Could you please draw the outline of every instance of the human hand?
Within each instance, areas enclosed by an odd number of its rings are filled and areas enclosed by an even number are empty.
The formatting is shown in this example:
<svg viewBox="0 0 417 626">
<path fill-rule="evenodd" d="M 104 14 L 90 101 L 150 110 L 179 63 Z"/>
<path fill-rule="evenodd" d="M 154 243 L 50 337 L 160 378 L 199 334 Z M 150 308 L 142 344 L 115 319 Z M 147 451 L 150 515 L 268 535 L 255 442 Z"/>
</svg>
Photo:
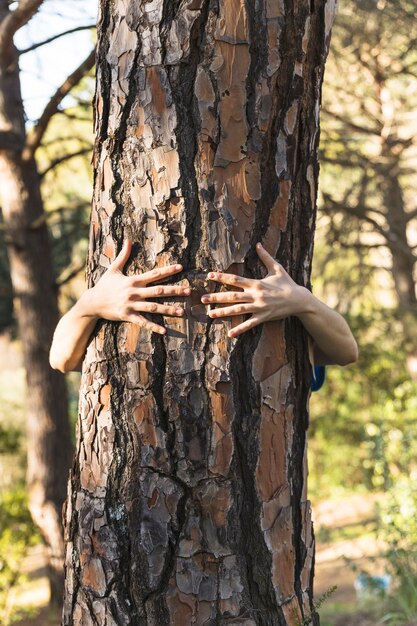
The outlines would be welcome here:
<svg viewBox="0 0 417 626">
<path fill-rule="evenodd" d="M 258 243 L 255 247 L 259 257 L 267 269 L 267 275 L 262 279 L 252 279 L 219 272 L 209 273 L 208 278 L 226 285 L 231 285 L 242 290 L 240 291 L 226 291 L 203 295 L 201 299 L 204 304 L 224 304 L 228 306 L 210 310 L 208 315 L 212 318 L 219 318 L 252 313 L 251 317 L 229 331 L 229 336 L 234 337 L 250 329 L 263 322 L 276 319 L 282 319 L 288 316 L 297 315 L 305 311 L 311 294 L 307 289 L 296 284 L 280 264 Z"/>
<path fill-rule="evenodd" d="M 165 334 L 166 329 L 144 317 L 143 313 L 153 313 L 170 316 L 180 316 L 184 314 L 184 309 L 176 306 L 171 306 L 147 301 L 151 298 L 160 298 L 184 296 L 190 295 L 192 289 L 181 286 L 148 286 L 149 284 L 164 279 L 181 271 L 183 266 L 179 264 L 154 269 L 140 275 L 126 276 L 122 273 L 125 265 L 130 255 L 132 245 L 129 240 L 125 240 L 121 251 L 94 287 L 83 293 L 80 299 L 80 304 L 82 315 L 94 318 L 101 318 L 112 321 L 125 321 L 137 324 L 154 332 Z"/>
</svg>

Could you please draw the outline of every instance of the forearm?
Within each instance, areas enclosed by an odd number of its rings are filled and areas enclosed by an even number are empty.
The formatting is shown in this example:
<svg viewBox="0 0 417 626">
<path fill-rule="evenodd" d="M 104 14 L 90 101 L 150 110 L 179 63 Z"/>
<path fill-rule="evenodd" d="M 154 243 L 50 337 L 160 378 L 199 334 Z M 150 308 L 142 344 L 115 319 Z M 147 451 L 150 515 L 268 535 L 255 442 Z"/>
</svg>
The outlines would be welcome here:
<svg viewBox="0 0 417 626">
<path fill-rule="evenodd" d="M 312 339 L 314 343 L 314 356 L 316 365 L 336 364 L 341 365 L 345 365 L 355 362 L 358 357 L 358 350 L 356 342 L 347 323 L 341 315 L 327 306 L 312 294 L 306 288 L 302 288 L 303 302 L 303 310 L 297 315 Z"/>
<path fill-rule="evenodd" d="M 84 356 L 87 344 L 97 322 L 98 318 L 91 311 L 89 305 L 89 289 L 80 298 L 77 302 L 60 320 L 55 330 L 49 356 L 51 367 L 59 370 L 65 373 L 79 368 Z"/>
</svg>

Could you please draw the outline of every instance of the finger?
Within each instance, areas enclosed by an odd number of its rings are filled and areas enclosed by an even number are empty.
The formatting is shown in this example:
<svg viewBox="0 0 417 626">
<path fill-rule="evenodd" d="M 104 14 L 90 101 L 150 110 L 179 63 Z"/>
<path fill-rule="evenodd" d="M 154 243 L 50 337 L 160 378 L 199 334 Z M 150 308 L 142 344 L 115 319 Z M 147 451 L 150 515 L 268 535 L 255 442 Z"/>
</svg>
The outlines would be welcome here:
<svg viewBox="0 0 417 626">
<path fill-rule="evenodd" d="M 240 305 L 230 306 L 223 308 L 216 309 L 209 311 L 208 315 L 212 318 L 226 317 L 230 316 L 241 315 L 248 313 L 252 313 L 254 309 L 254 304 L 238 304 Z"/>
<path fill-rule="evenodd" d="M 277 270 L 280 266 L 278 262 L 268 253 L 261 243 L 256 243 L 256 250 L 259 257 L 269 272 L 273 272 Z"/>
<path fill-rule="evenodd" d="M 233 274 L 229 274 L 220 272 L 210 272 L 208 275 L 208 279 L 225 284 L 230 285 L 236 286 L 241 288 L 248 287 L 253 283 L 253 280 Z"/>
<path fill-rule="evenodd" d="M 142 302 L 144 301 L 133 304 L 131 307 L 132 311 L 165 315 L 170 316 L 180 316 L 184 314 L 184 309 L 180 307 L 164 305 L 158 303 L 148 302 Z"/>
<path fill-rule="evenodd" d="M 258 317 L 254 315 L 252 317 L 233 328 L 228 333 L 230 337 L 234 337 L 243 333 L 247 331 L 261 323 L 263 321 Z"/>
<path fill-rule="evenodd" d="M 125 239 L 121 250 L 112 263 L 110 264 L 109 269 L 122 272 L 125 265 L 129 257 L 131 252 L 132 245 L 131 240 Z"/>
<path fill-rule="evenodd" d="M 246 292 L 219 292 L 211 294 L 204 294 L 200 300 L 205 304 L 220 303 L 243 302 L 253 302 L 254 298 Z"/>
<path fill-rule="evenodd" d="M 145 299 L 163 297 L 183 296 L 187 296 L 191 294 L 191 288 L 177 285 L 175 286 L 164 286 L 146 287 L 139 290 L 140 292 L 140 297 Z"/>
<path fill-rule="evenodd" d="M 145 328 L 151 331 L 151 332 L 155 332 L 159 334 L 166 334 L 166 329 L 162 326 L 148 320 L 142 315 L 138 313 L 131 313 L 126 321 L 137 324 L 141 327 Z"/>
<path fill-rule="evenodd" d="M 183 268 L 181 264 L 176 264 L 158 268 L 156 268 L 150 271 L 144 273 L 136 277 L 136 282 L 142 284 L 146 284 L 161 280 L 167 277 L 180 272 Z"/>
</svg>

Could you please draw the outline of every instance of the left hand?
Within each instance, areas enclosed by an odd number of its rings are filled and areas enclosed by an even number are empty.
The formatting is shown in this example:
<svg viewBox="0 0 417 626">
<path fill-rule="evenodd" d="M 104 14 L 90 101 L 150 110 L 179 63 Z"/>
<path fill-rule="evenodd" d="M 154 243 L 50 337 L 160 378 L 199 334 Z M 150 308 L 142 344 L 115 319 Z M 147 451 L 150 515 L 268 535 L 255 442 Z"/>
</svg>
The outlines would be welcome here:
<svg viewBox="0 0 417 626">
<path fill-rule="evenodd" d="M 240 288 L 242 291 L 226 291 L 203 295 L 201 299 L 204 304 L 226 304 L 227 306 L 208 311 L 211 318 L 218 318 L 252 313 L 251 317 L 229 331 L 229 336 L 234 337 L 264 322 L 302 313 L 306 307 L 310 293 L 307 289 L 296 284 L 280 264 L 258 243 L 255 247 L 259 257 L 267 269 L 267 275 L 262 279 L 251 279 L 231 274 L 216 272 L 209 273 L 208 278 L 214 281 Z"/>
</svg>

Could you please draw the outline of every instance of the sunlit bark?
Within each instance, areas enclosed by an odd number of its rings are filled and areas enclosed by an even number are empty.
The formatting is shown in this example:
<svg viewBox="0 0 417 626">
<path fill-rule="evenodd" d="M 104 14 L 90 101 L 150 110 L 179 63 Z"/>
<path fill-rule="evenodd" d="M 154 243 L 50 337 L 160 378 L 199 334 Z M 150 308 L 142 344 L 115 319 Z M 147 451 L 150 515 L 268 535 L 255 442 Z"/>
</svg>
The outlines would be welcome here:
<svg viewBox="0 0 417 626">
<path fill-rule="evenodd" d="M 309 369 L 305 333 L 296 321 L 270 323 L 236 340 L 226 335 L 231 322 L 211 322 L 199 297 L 209 286 L 205 273 L 212 268 L 260 277 L 253 245 L 260 239 L 300 283 L 308 284 L 312 251 L 318 169 L 317 158 L 319 104 L 324 64 L 334 10 L 334 2 L 219 0 L 215 2 L 200 0 L 103 3 L 101 7 L 97 64 L 95 174 L 88 266 L 90 286 L 98 280 L 127 235 L 135 243 L 127 274 L 179 261 L 185 266 L 179 279 L 193 288 L 193 296 L 185 303 L 186 319 L 166 318 L 167 337 L 156 336 L 131 324 L 103 323 L 89 345 L 83 365 L 76 452 L 69 487 L 66 514 L 66 592 L 63 625 L 126 625 L 259 624 L 296 625 L 311 609 L 314 550 L 310 505 L 306 493 L 306 431 L 308 423 Z"/>
</svg>

